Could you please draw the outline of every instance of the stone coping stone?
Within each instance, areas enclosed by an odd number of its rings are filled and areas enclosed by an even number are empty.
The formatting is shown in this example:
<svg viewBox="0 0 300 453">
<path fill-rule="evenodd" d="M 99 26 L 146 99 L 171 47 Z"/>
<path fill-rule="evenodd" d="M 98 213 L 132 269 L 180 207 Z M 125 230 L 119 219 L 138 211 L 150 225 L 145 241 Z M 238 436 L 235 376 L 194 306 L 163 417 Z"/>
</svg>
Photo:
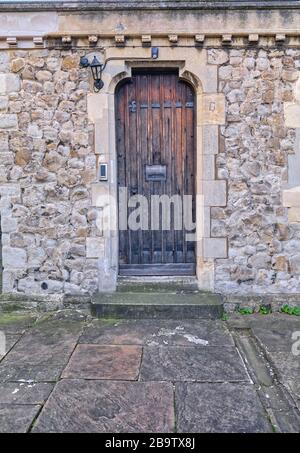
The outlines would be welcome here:
<svg viewBox="0 0 300 453">
<path fill-rule="evenodd" d="M 193 1 L 195 0 L 166 0 L 162 1 L 158 0 L 120 0 L 104 1 L 98 2 L 94 0 L 77 0 L 57 1 L 49 2 L 45 0 L 40 0 L 28 2 L 23 2 L 11 0 L 7 1 L 0 2 L 0 10 L 5 11 L 16 10 L 23 11 L 56 10 L 60 11 L 101 10 L 130 10 L 134 9 L 141 10 L 153 10 L 157 9 L 164 10 L 194 10 L 247 9 L 276 9 L 299 8 L 300 4 L 299 0 L 287 0 L 283 1 L 273 0 L 256 1 L 252 0 L 217 0 L 213 1 L 201 0 Z"/>
</svg>

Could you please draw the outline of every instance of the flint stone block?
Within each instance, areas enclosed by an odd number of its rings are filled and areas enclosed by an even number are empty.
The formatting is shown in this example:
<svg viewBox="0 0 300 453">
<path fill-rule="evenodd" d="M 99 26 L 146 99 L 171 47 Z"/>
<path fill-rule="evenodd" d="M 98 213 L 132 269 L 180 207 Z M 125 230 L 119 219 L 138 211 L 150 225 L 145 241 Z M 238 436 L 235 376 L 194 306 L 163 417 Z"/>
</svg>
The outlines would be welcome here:
<svg viewBox="0 0 300 453">
<path fill-rule="evenodd" d="M 6 111 L 8 106 L 8 97 L 6 96 L 0 96 L 0 111 Z"/>
<path fill-rule="evenodd" d="M 0 119 L 0 129 L 17 129 L 18 127 L 18 122 L 17 115 L 15 114 L 1 114 Z"/>
</svg>

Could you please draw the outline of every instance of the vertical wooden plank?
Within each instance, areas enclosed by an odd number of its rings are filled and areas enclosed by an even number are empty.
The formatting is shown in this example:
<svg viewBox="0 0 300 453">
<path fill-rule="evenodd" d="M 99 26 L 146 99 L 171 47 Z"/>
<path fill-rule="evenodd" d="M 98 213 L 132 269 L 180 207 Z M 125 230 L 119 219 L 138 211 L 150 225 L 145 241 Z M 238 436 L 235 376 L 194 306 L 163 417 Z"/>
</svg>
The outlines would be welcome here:
<svg viewBox="0 0 300 453">
<path fill-rule="evenodd" d="M 185 180 L 185 193 L 193 196 L 192 216 L 192 220 L 195 221 L 195 179 L 194 175 L 195 163 L 195 139 L 194 134 L 195 130 L 194 121 L 195 107 L 194 105 L 195 101 L 195 97 L 192 88 L 186 84 L 186 100 L 185 104 L 187 123 L 187 129 L 186 136 L 187 144 L 186 157 Z M 194 262 L 195 258 L 195 242 L 186 242 L 186 255 L 185 262 Z M 188 106 L 193 102 L 193 108 Z M 185 234 L 190 233 L 190 232 L 185 231 Z"/>
<path fill-rule="evenodd" d="M 116 92 L 116 130 L 118 161 L 118 186 L 127 186 L 129 196 L 134 192 L 144 195 L 148 198 L 149 204 L 151 195 L 193 195 L 195 201 L 195 142 L 194 132 L 195 106 L 191 106 L 195 101 L 194 91 L 187 84 L 180 82 L 177 75 L 172 73 L 134 74 L 131 83 L 127 83 Z M 120 264 L 125 263 L 137 266 L 145 264 L 176 263 L 195 262 L 195 244 L 186 242 L 185 231 L 174 231 L 174 208 L 171 209 L 171 231 L 162 231 L 160 226 L 159 231 L 127 231 L 119 233 L 120 244 L 119 249 L 119 256 Z M 167 165 L 167 181 L 149 182 L 145 179 L 145 164 L 158 164 Z M 136 101 L 136 110 L 130 108 L 132 101 Z M 193 208 L 193 215 L 195 219 L 195 202 Z M 149 227 L 151 221 L 149 209 Z"/>
<path fill-rule="evenodd" d="M 171 197 L 173 193 L 174 169 L 174 156 L 172 146 L 172 131 L 173 127 L 172 120 L 172 115 L 174 99 L 173 100 L 174 94 L 172 88 L 172 76 L 168 74 L 163 76 L 163 102 L 164 106 L 162 111 L 163 113 L 163 135 L 162 140 L 164 152 L 164 163 L 167 167 L 167 179 L 164 185 L 163 193 Z M 173 226 L 173 217 L 171 214 L 171 230 L 161 232 L 164 239 L 163 245 L 164 247 L 164 263 L 173 263 L 174 259 L 174 249 Z"/>
<path fill-rule="evenodd" d="M 118 176 L 118 188 L 125 187 L 126 185 L 126 173 L 125 142 L 125 131 L 127 126 L 125 122 L 125 90 L 124 85 L 118 89 L 116 93 L 116 100 L 115 104 L 116 114 L 116 138 L 117 154 Z M 128 253 L 127 246 L 128 242 L 127 237 L 127 231 L 121 230 L 119 232 L 119 260 L 120 264 L 128 264 Z"/>
<path fill-rule="evenodd" d="M 161 147 L 162 143 L 161 130 L 161 114 L 160 91 L 160 74 L 154 74 L 150 76 L 151 80 L 151 101 L 152 123 L 152 144 L 153 164 L 157 165 L 161 163 Z M 152 232 L 153 248 L 153 252 L 152 263 L 162 263 L 161 236 L 161 228 Z M 151 195 L 161 195 L 161 183 L 156 181 L 150 183 L 151 187 Z"/>
</svg>

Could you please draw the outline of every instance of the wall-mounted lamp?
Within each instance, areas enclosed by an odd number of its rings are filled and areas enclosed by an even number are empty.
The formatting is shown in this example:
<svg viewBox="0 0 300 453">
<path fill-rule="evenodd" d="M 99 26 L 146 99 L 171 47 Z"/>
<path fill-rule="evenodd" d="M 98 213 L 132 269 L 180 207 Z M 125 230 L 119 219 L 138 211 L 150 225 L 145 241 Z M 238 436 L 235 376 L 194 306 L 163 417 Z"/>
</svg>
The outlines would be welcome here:
<svg viewBox="0 0 300 453">
<path fill-rule="evenodd" d="M 83 69 L 84 68 L 90 67 L 91 69 L 94 81 L 94 91 L 96 92 L 100 91 L 103 87 L 104 86 L 104 82 L 102 80 L 102 73 L 105 66 L 105 64 L 101 64 L 95 55 L 91 63 L 90 64 L 87 57 L 81 57 L 80 61 L 80 65 Z"/>
</svg>

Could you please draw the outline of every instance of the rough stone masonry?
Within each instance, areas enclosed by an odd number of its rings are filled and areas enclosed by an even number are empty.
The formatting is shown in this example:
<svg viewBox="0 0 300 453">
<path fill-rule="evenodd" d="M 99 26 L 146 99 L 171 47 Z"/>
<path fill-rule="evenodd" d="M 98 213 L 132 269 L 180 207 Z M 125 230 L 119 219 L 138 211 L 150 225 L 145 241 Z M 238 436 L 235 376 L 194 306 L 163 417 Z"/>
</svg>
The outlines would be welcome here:
<svg viewBox="0 0 300 453">
<path fill-rule="evenodd" d="M 103 287 L 103 268 L 110 245 L 96 222 L 101 214 L 101 208 L 92 205 L 92 186 L 97 180 L 97 156 L 95 152 L 94 126 L 88 114 L 87 101 L 92 86 L 90 71 L 80 69 L 80 56 L 94 51 L 89 47 L 97 42 L 108 48 L 127 46 L 135 59 L 143 47 L 143 39 L 136 45 L 137 24 L 133 21 L 129 3 L 122 13 L 99 9 L 96 16 L 83 12 L 73 15 L 62 9 L 60 13 L 42 11 L 46 6 L 38 4 L 29 11 L 9 11 L 9 6 L 3 7 L 0 21 L 8 35 L 0 40 L 0 201 L 4 293 L 47 294 L 91 294 Z M 159 12 L 152 32 L 160 46 L 182 48 L 182 60 L 188 47 L 199 45 L 208 67 L 217 74 L 218 93 L 225 97 L 225 124 L 219 127 L 219 151 L 211 162 L 216 171 L 216 179 L 226 181 L 227 187 L 226 207 L 210 207 L 210 234 L 212 238 L 227 238 L 227 256 L 210 261 L 214 271 L 211 289 L 225 294 L 300 293 L 300 52 L 299 48 L 300 30 L 295 30 L 299 9 L 284 13 L 276 10 L 261 14 L 259 10 L 242 13 L 248 17 L 246 32 L 239 11 L 232 11 L 229 19 L 222 9 L 217 13 L 203 12 L 200 5 L 197 11 L 188 12 L 183 5 L 181 13 L 171 8 Z M 98 17 L 104 37 L 89 36 L 89 30 L 97 31 L 94 17 Z M 134 13 L 144 27 L 150 14 L 147 10 Z M 205 31 L 205 17 L 210 23 L 210 32 Z M 166 22 L 173 31 L 172 36 L 166 33 Z M 86 42 L 81 38 L 86 29 Z"/>
<path fill-rule="evenodd" d="M 96 159 L 92 149 L 93 136 L 89 130 L 87 115 L 86 98 L 89 87 L 87 73 L 79 70 L 79 55 L 70 51 L 44 50 L 1 52 L 0 98 L 1 112 L 0 120 L 1 162 L 1 219 L 3 266 L 3 292 L 46 293 L 75 293 L 96 291 L 98 286 L 98 271 L 96 259 L 86 259 L 86 240 L 102 234 L 95 225 L 96 214 L 91 205 L 90 186 L 96 177 Z"/>
</svg>

